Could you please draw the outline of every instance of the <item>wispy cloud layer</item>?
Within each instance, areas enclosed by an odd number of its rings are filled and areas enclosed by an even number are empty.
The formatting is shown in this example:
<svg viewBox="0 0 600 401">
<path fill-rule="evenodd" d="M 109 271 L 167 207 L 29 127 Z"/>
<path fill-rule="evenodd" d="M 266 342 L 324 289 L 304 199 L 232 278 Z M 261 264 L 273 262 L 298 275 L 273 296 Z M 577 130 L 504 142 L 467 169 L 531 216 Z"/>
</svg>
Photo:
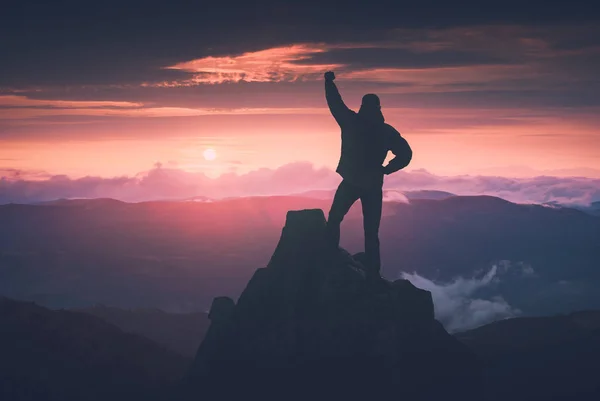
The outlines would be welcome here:
<svg viewBox="0 0 600 401">
<path fill-rule="evenodd" d="M 61 109 L 64 108 L 133 108 L 143 106 L 143 103 L 123 101 L 109 101 L 81 100 L 77 101 L 73 100 L 47 99 L 33 99 L 25 96 L 13 95 L 0 95 L 0 107 L 15 108 L 40 108 L 40 107 Z"/>
<path fill-rule="evenodd" d="M 152 84 L 165 87 L 176 86 L 186 86 L 202 84 L 213 84 L 244 81 L 249 82 L 269 82 L 294 81 L 307 75 L 322 74 L 325 70 L 338 68 L 342 66 L 336 63 L 320 64 L 307 62 L 315 54 L 327 51 L 327 46 L 316 44 L 297 44 L 288 46 L 271 48 L 253 52 L 249 52 L 233 56 L 209 57 L 183 62 L 165 68 L 184 71 L 192 74 L 191 78 L 181 81 L 168 81 Z"/>
<path fill-rule="evenodd" d="M 342 78 L 371 82 L 402 83 L 417 89 L 437 86 L 439 91 L 448 90 L 448 85 L 473 85 L 476 90 L 497 88 L 510 89 L 542 88 L 546 85 L 554 86 L 593 77 L 572 74 L 574 68 L 579 68 L 576 57 L 588 57 L 579 61 L 583 64 L 594 63 L 594 55 L 600 54 L 600 43 L 581 41 L 581 37 L 599 33 L 592 25 L 556 25 L 548 27 L 537 27 L 513 25 L 482 25 L 441 29 L 394 29 L 378 41 L 350 43 L 307 43 L 276 47 L 229 56 L 210 56 L 175 64 L 164 68 L 190 73 L 190 78 L 169 81 L 149 82 L 145 85 L 168 87 L 235 82 L 284 82 L 319 79 L 324 70 L 337 69 Z M 574 66 L 564 63 L 568 59 L 574 61 Z"/>
<path fill-rule="evenodd" d="M 402 171 L 391 177 L 386 183 L 388 187 L 408 190 L 427 189 L 435 189 L 463 195 L 479 195 L 483 194 L 496 196 L 518 203 L 547 203 L 554 202 L 565 205 L 588 205 L 592 202 L 600 200 L 600 179 L 596 178 L 576 177 L 562 177 L 542 176 L 527 178 L 514 178 L 494 176 L 471 176 L 467 175 L 455 176 L 439 176 L 423 170 L 415 170 L 408 172 Z"/>
<path fill-rule="evenodd" d="M 110 108 L 89 106 L 84 108 L 78 107 L 59 107 L 61 108 L 47 107 L 9 108 L 4 109 L 0 108 L 0 120 L 25 120 L 43 117 L 63 116 L 120 117 L 144 118 L 167 117 L 187 117 L 221 115 L 281 115 L 292 114 L 296 115 L 309 114 L 325 114 L 328 112 L 326 108 L 295 108 L 291 107 L 267 108 L 263 107 L 245 108 L 210 108 L 178 107 L 138 107 L 134 108 L 124 107 L 125 108 L 118 107 Z"/>
<path fill-rule="evenodd" d="M 189 172 L 174 168 L 165 168 L 159 164 L 153 169 L 135 176 L 110 178 L 90 177 L 75 179 L 60 175 L 50 175 L 39 172 L 29 172 L 10 169 L 0 170 L 0 203 L 23 203 L 52 200 L 62 198 L 86 198 L 107 197 L 128 201 L 138 201 L 164 199 L 178 199 L 205 196 L 215 198 L 258 195 L 276 195 L 291 194 L 318 189 L 334 189 L 341 180 L 331 169 L 314 167 L 311 163 L 298 162 L 286 165 L 276 169 L 263 168 L 243 174 L 227 173 L 213 179 L 202 173 Z M 494 195 L 514 202 L 531 203 L 557 202 L 568 205 L 588 205 L 592 202 L 600 200 L 600 179 L 565 177 L 510 178 L 486 176 L 439 176 L 421 170 L 417 171 L 403 171 L 392 176 L 386 182 L 385 189 L 412 190 L 428 189 L 446 191 L 461 195 Z"/>
<path fill-rule="evenodd" d="M 555 107 L 572 106 L 575 99 L 579 107 L 599 105 L 594 95 L 598 82 L 595 72 L 600 64 L 600 42 L 591 39 L 600 33 L 594 25 L 557 24 L 539 27 L 516 25 L 485 25 L 436 29 L 393 29 L 368 42 L 313 42 L 295 43 L 239 53 L 211 55 L 156 67 L 157 71 L 170 72 L 174 79 L 159 79 L 129 84 L 77 86 L 58 92 L 55 87 L 22 88 L 0 91 L 0 119 L 25 119 L 48 115 L 66 115 L 65 109 L 71 109 L 74 115 L 82 115 L 85 109 L 96 115 L 171 116 L 200 115 L 211 112 L 212 105 L 206 104 L 199 109 L 193 98 L 172 95 L 180 88 L 200 88 L 197 95 L 204 99 L 210 93 L 214 102 L 230 104 L 219 108 L 237 109 L 240 98 L 253 98 L 259 113 L 264 98 L 274 83 L 299 83 L 296 87 L 288 89 L 308 99 L 303 93 L 304 87 L 322 79 L 322 73 L 330 68 L 336 70 L 343 86 L 350 86 L 350 92 L 369 90 L 387 95 L 386 107 L 407 106 L 410 100 L 419 105 L 435 103 L 437 107 L 461 107 L 472 110 L 501 105 L 526 105 L 529 109 L 548 106 L 549 97 Z M 292 110 L 315 107 L 315 98 L 300 105 L 294 98 L 275 91 L 268 95 L 281 99 L 280 107 Z M 205 87 L 223 83 L 220 94 L 215 94 Z M 20 111 L 16 108 L 44 108 L 49 111 Z M 264 86 L 253 87 L 253 96 L 244 88 L 250 83 Z M 393 94 L 411 94 L 411 98 L 402 97 L 394 98 Z M 106 93 L 116 96 L 118 100 L 106 99 Z M 135 93 L 136 101 L 129 100 Z"/>
</svg>

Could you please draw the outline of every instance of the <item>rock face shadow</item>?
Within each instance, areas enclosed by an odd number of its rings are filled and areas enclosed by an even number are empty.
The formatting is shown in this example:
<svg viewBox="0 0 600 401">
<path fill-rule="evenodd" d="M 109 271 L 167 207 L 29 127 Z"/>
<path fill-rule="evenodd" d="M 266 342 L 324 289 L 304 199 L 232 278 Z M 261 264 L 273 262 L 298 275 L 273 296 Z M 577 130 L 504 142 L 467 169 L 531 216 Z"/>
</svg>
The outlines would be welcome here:
<svg viewBox="0 0 600 401">
<path fill-rule="evenodd" d="M 211 326 L 198 351 L 187 380 L 188 393 L 194 400 L 201 394 L 209 399 L 251 398 L 272 400 L 307 399 L 373 399 L 436 400 L 440 399 L 483 400 L 479 364 L 475 356 L 462 344 L 446 332 L 442 325 L 435 320 L 431 294 L 414 286 L 407 280 L 366 279 L 361 262 L 341 248 L 333 249 L 326 239 L 326 222 L 322 210 L 289 211 L 280 240 L 267 267 L 257 270 L 236 303 L 228 297 L 215 298 L 210 312 Z"/>
</svg>

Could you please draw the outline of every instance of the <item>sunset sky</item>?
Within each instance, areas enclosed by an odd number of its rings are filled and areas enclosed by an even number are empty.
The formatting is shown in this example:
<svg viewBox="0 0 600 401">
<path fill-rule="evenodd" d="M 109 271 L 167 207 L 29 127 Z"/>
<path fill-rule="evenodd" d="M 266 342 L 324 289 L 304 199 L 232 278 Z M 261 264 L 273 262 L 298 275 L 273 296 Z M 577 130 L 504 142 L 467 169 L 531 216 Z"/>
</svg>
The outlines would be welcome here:
<svg viewBox="0 0 600 401">
<path fill-rule="evenodd" d="M 275 170 L 290 163 L 307 162 L 317 168 L 334 168 L 339 157 L 340 137 L 337 125 L 326 108 L 322 76 L 329 69 L 336 71 L 338 85 L 347 105 L 357 110 L 363 93 L 378 93 L 386 118 L 412 145 L 415 156 L 408 170 L 447 176 L 470 174 L 527 177 L 542 175 L 600 177 L 600 16 L 590 2 L 512 1 L 494 2 L 484 7 L 481 2 L 422 1 L 391 6 L 368 3 L 327 6 L 320 2 L 295 4 L 286 2 L 261 3 L 199 2 L 195 5 L 116 2 L 45 2 L 22 1 L 3 6 L 0 16 L 0 174 L 3 180 L 44 180 L 63 175 L 73 179 L 89 176 L 104 178 L 131 176 L 161 168 L 214 177 L 226 174 L 240 175 L 265 168 Z"/>
</svg>

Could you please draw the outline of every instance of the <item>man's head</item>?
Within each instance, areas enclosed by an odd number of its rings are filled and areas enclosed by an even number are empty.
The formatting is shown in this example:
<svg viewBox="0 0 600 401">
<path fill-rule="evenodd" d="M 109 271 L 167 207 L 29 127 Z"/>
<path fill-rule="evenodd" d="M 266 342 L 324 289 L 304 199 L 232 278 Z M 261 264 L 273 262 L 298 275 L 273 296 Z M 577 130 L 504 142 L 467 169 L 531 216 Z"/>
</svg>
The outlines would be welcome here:
<svg viewBox="0 0 600 401">
<path fill-rule="evenodd" d="M 365 120 L 371 123 L 382 123 L 385 121 L 383 115 L 381 111 L 380 100 L 378 96 L 374 94 L 367 94 L 363 96 L 360 109 L 358 114 Z"/>
<path fill-rule="evenodd" d="M 379 108 L 380 106 L 380 100 L 378 96 L 374 94 L 365 94 L 362 99 L 361 107 L 362 106 L 368 107 Z"/>
</svg>

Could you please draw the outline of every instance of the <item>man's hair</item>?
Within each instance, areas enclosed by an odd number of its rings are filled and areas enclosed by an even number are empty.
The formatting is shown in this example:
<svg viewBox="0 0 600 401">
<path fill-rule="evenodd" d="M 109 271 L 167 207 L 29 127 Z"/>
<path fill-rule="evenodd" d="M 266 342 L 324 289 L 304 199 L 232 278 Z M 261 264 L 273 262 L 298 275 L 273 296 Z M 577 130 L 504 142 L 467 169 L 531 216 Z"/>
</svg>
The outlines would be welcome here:
<svg viewBox="0 0 600 401">
<path fill-rule="evenodd" d="M 380 100 L 378 96 L 374 94 L 365 94 L 362 99 L 362 105 L 367 106 L 380 106 Z"/>
<path fill-rule="evenodd" d="M 367 121 L 371 123 L 381 123 L 385 122 L 384 116 L 381 111 L 380 100 L 378 96 L 374 94 L 367 94 L 363 96 L 362 101 L 358 114 L 363 121 Z"/>
</svg>

